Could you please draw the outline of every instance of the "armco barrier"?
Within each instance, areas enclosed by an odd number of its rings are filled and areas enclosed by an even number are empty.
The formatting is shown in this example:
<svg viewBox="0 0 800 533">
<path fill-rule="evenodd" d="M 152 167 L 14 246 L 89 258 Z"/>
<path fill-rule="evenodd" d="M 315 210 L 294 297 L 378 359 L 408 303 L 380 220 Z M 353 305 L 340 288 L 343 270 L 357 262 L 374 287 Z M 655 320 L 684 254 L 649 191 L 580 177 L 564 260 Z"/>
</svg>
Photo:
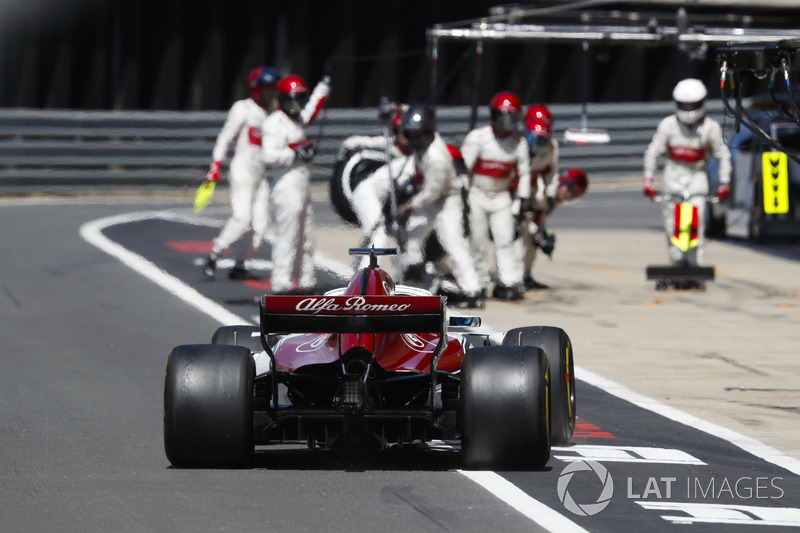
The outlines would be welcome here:
<svg viewBox="0 0 800 533">
<path fill-rule="evenodd" d="M 225 118 L 225 112 L 119 111 L 93 111 L 0 109 L 0 191 L 83 185 L 102 187 L 154 185 L 175 186 L 195 185 L 201 181 L 208 167 L 214 142 Z M 588 127 L 607 129 L 612 141 L 604 145 L 560 145 L 560 163 L 562 168 L 575 167 L 584 169 L 594 179 L 641 173 L 643 153 L 659 120 L 672 111 L 671 102 L 652 103 L 596 104 L 588 105 Z M 308 135 L 318 148 L 313 179 L 318 181 L 328 179 L 342 140 L 351 135 L 381 135 L 381 128 L 375 109 L 327 109 L 308 130 Z M 468 107 L 438 108 L 439 131 L 448 142 L 460 145 L 469 127 L 470 111 Z M 550 107 L 555 119 L 555 135 L 560 141 L 566 128 L 581 126 L 581 105 L 554 105 Z M 709 115 L 722 121 L 721 103 L 709 102 Z M 488 108 L 480 106 L 477 125 L 488 124 Z"/>
</svg>

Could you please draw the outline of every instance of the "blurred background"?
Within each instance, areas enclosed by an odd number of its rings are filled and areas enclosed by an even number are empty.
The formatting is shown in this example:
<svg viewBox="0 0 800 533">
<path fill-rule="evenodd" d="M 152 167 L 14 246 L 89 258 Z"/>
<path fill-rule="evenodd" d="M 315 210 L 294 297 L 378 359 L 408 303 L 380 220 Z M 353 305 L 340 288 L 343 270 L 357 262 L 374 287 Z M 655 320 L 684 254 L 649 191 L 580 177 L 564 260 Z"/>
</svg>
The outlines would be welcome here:
<svg viewBox="0 0 800 533">
<path fill-rule="evenodd" d="M 434 26 L 483 17 L 504 8 L 540 9 L 542 15 L 525 20 L 556 22 L 570 14 L 598 10 L 637 14 L 641 24 L 676 25 L 676 12 L 683 2 L 661 1 L 627 2 L 522 2 L 512 5 L 483 0 L 407 0 L 396 2 L 369 0 L 286 0 L 0 0 L 0 107 L 106 110 L 226 110 L 234 100 L 247 96 L 244 80 L 251 67 L 267 64 L 305 76 L 311 84 L 329 72 L 336 86 L 328 106 L 349 108 L 375 106 L 381 93 L 401 102 L 428 99 L 431 70 L 425 30 Z M 638 102 L 668 100 L 675 82 L 690 75 L 707 81 L 713 97 L 719 75 L 714 53 L 672 46 L 593 44 L 588 52 L 590 69 L 583 71 L 581 45 L 543 42 L 485 43 L 476 93 L 482 103 L 498 90 L 511 89 L 527 102 L 578 103 L 584 96 L 591 102 Z M 779 0 L 751 2 L 705 0 L 688 3 L 691 24 L 736 27 L 799 28 L 800 4 Z M 477 62 L 474 42 L 448 41 L 439 45 L 436 100 L 443 105 L 469 105 Z"/>
<path fill-rule="evenodd" d="M 381 95 L 399 102 L 434 100 L 438 106 L 438 127 L 445 140 L 459 146 L 469 128 L 488 121 L 488 102 L 498 90 L 513 90 L 524 103 L 547 103 L 555 118 L 553 133 L 560 141 L 566 130 L 586 125 L 609 132 L 610 142 L 600 145 L 561 144 L 562 167 L 582 168 L 594 179 L 629 179 L 638 184 L 644 150 L 659 120 L 674 110 L 670 93 L 679 79 L 700 77 L 709 89 L 708 112 L 732 135 L 735 125 L 721 98 L 718 44 L 679 41 L 679 35 L 703 36 L 740 27 L 749 32 L 794 32 L 800 36 L 800 4 L 795 0 L 723 0 L 610 2 L 599 0 L 500 3 L 495 0 L 409 0 L 390 2 L 374 0 L 0 0 L 0 194 L 79 191 L 80 187 L 107 188 L 153 186 L 192 189 L 204 178 L 217 134 L 233 101 L 247 97 L 246 76 L 255 66 L 274 65 L 284 72 L 301 74 L 312 86 L 326 74 L 331 76 L 333 89 L 325 110 L 308 132 L 318 149 L 313 178 L 320 183 L 331 178 L 341 143 L 348 135 L 381 135 L 375 107 Z M 436 62 L 432 60 L 432 30 L 470 28 L 485 21 L 550 28 L 547 38 L 474 40 L 442 38 L 437 42 Z M 585 29 L 622 27 L 665 38 L 645 44 L 599 37 L 582 42 Z M 749 97 L 766 90 L 768 79 L 753 76 L 745 65 L 737 96 Z M 577 29 L 578 40 L 550 38 L 565 25 Z M 742 172 L 749 185 L 758 175 L 749 167 Z M 800 64 L 792 64 L 792 79 L 795 83 Z"/>
</svg>

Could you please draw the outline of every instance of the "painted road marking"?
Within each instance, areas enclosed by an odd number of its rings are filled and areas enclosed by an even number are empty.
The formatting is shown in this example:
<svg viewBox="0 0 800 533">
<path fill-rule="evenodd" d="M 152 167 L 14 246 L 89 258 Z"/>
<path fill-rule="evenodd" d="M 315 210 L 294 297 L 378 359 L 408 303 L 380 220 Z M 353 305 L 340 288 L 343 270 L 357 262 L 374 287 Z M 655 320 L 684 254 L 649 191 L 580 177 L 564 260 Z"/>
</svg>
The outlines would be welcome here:
<svg viewBox="0 0 800 533">
<path fill-rule="evenodd" d="M 478 484 L 539 525 L 553 532 L 586 532 L 586 530 L 556 511 L 535 499 L 503 477 L 492 471 L 465 471 L 459 470 L 458 472 Z"/>
<path fill-rule="evenodd" d="M 645 509 L 659 511 L 679 512 L 684 514 L 661 514 L 661 518 L 675 524 L 709 524 L 777 526 L 792 527 L 800 527 L 800 508 L 761 507 L 712 503 L 648 501 L 636 501 L 636 503 Z"/>
<path fill-rule="evenodd" d="M 151 219 L 175 220 L 186 221 L 185 217 L 166 212 L 143 212 L 115 216 L 88 222 L 81 226 L 80 234 L 86 241 L 119 260 L 128 267 L 144 276 L 196 309 L 207 314 L 224 325 L 237 325 L 250 323 L 249 321 L 231 312 L 227 308 L 204 296 L 178 278 L 167 273 L 141 256 L 108 239 L 101 233 L 105 228 L 116 225 Z"/>
<path fill-rule="evenodd" d="M 705 465 L 706 463 L 681 450 L 676 449 L 624 446 L 577 445 L 566 447 L 553 447 L 554 457 L 562 461 L 571 462 L 586 460 L 600 462 L 650 463 L 684 465 Z"/>
<path fill-rule="evenodd" d="M 576 422 L 573 437 L 576 438 L 615 439 L 618 438 L 611 433 L 602 429 L 595 425 L 585 421 L 578 417 L 576 417 Z"/>
</svg>

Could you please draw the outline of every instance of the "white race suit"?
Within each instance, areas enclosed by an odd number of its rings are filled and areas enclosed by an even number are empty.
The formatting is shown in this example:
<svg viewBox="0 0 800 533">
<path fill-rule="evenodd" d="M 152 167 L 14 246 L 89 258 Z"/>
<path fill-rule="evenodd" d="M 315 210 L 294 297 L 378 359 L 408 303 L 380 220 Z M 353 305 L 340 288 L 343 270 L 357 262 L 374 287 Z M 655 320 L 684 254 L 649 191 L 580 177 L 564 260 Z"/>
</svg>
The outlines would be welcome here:
<svg viewBox="0 0 800 533">
<path fill-rule="evenodd" d="M 411 167 L 410 157 L 402 153 L 395 143 L 390 139 L 389 155 L 390 159 L 389 165 L 382 165 L 361 181 L 352 192 L 352 208 L 357 217 L 365 239 L 365 245 L 380 248 L 386 247 L 388 243 L 388 236 L 383 213 L 383 207 L 390 194 L 394 194 L 394 187 L 392 181 L 396 182 L 400 180 L 405 167 Z M 386 136 L 353 136 L 344 141 L 343 148 L 352 149 L 370 149 L 386 151 Z M 370 259 L 365 256 L 360 260 L 361 266 L 366 266 Z"/>
<path fill-rule="evenodd" d="M 457 175 L 451 154 L 442 138 L 436 133 L 432 142 L 423 153 L 416 152 L 413 157 L 415 173 L 419 176 L 422 186 L 420 190 L 411 200 L 412 212 L 421 215 L 430 223 L 417 225 L 409 229 L 406 256 L 407 264 L 418 264 L 424 261 L 422 245 L 429 234 L 434 230 L 446 254 L 446 259 L 460 289 L 467 296 L 477 296 L 483 288 L 474 264 L 464 226 L 462 190 L 463 184 Z"/>
<path fill-rule="evenodd" d="M 235 150 L 229 166 L 230 198 L 232 213 L 222 230 L 214 242 L 213 251 L 219 253 L 238 241 L 247 231 L 252 229 L 250 248 L 245 255 L 252 255 L 260 246 L 268 225 L 268 212 L 269 190 L 266 178 L 264 165 L 261 154 L 261 127 L 269 112 L 250 98 L 234 102 L 227 115 L 226 120 L 216 140 L 212 155 L 213 161 L 223 161 L 235 141 Z"/>
<path fill-rule="evenodd" d="M 659 157 L 666 157 L 663 175 L 663 185 L 666 193 L 695 195 L 690 198 L 690 202 L 698 208 L 698 245 L 689 252 L 687 259 L 690 265 L 701 265 L 703 260 L 705 200 L 704 195 L 709 194 L 709 183 L 707 171 L 708 160 L 712 157 L 718 159 L 720 184 L 729 185 L 731 172 L 731 154 L 724 141 L 721 125 L 709 117 L 702 118 L 696 125 L 688 126 L 679 120 L 675 114 L 665 117 L 660 123 L 644 155 L 644 175 L 645 179 L 654 177 Z M 670 243 L 670 236 L 673 232 L 675 217 L 675 200 L 664 201 L 662 212 L 667 239 L 669 259 L 675 263 L 681 260 L 683 253 Z"/>
<path fill-rule="evenodd" d="M 305 127 L 314 117 L 324 103 L 329 91 L 328 84 L 320 82 L 314 89 L 308 103 L 295 120 L 280 109 L 268 115 L 262 126 L 262 139 L 263 159 L 271 175 L 272 207 L 275 215 L 276 233 L 272 251 L 272 268 L 271 290 L 276 293 L 294 290 L 312 290 L 315 286 L 313 214 L 310 198 L 309 184 L 312 164 L 296 157 L 296 149 L 308 144 Z"/>
<path fill-rule="evenodd" d="M 530 176 L 530 163 L 527 141 L 517 132 L 498 137 L 491 126 L 487 125 L 468 132 L 461 148 L 463 159 L 470 176 L 470 192 L 469 197 L 472 253 L 483 285 L 489 283 L 489 265 L 485 254 L 490 242 L 490 230 L 494 241 L 496 272 L 501 285 L 512 288 L 522 283 L 522 266 L 518 251 L 514 245 L 515 221 L 512 212 L 512 199 L 509 187 L 516 176 Z M 530 179 L 521 179 L 516 196 L 526 199 L 530 197 Z"/>
</svg>

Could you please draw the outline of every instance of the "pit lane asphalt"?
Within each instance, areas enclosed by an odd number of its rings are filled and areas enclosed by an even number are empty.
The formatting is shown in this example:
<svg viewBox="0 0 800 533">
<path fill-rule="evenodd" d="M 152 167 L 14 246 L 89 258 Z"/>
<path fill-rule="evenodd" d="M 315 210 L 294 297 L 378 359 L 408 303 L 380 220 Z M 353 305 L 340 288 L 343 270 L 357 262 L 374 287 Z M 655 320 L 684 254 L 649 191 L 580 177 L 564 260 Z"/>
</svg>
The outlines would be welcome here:
<svg viewBox="0 0 800 533">
<path fill-rule="evenodd" d="M 11 530 L 60 530 L 65 523 L 90 531 L 125 526 L 131 530 L 196 527 L 200 530 L 250 528 L 258 517 L 282 529 L 291 526 L 291 515 L 304 517 L 304 528 L 330 530 L 330 513 L 363 512 L 363 504 L 398 517 L 404 528 L 482 530 L 499 527 L 512 531 L 531 530 L 531 525 L 481 492 L 433 472 L 421 490 L 419 478 L 390 463 L 394 483 L 367 481 L 357 493 L 359 504 L 348 508 L 352 479 L 338 478 L 336 469 L 359 469 L 374 471 L 357 462 L 324 466 L 321 472 L 292 471 L 287 491 L 286 475 L 266 478 L 235 473 L 165 471 L 159 423 L 165 347 L 206 338 L 218 323 L 167 296 L 134 273 L 69 235 L 82 222 L 121 212 L 174 207 L 155 200 L 148 206 L 101 201 L 105 205 L 73 203 L 0 209 L 4 232 L 2 327 L 8 355 L 2 369 L 2 508 Z M 644 279 L 644 265 L 662 262 L 664 252 L 656 207 L 651 218 L 640 219 L 651 207 L 639 197 L 622 192 L 621 200 L 602 195 L 556 212 L 551 223 L 559 238 L 554 262 L 543 259 L 536 269 L 553 290 L 529 295 L 521 305 L 492 302 L 480 314 L 489 325 L 505 330 L 516 325 L 549 324 L 564 327 L 573 338 L 578 365 L 662 402 L 750 436 L 797 457 L 798 368 L 795 353 L 799 277 L 795 248 L 779 246 L 760 250 L 732 243 L 709 243 L 708 262 L 718 266 L 718 280 L 704 293 L 656 293 Z M 356 230 L 331 225 L 320 231 L 319 248 L 328 256 L 348 262 L 342 251 L 357 242 Z M 330 505 L 317 515 L 302 503 L 307 491 Z M 448 509 L 474 509 L 487 520 L 454 516 Z M 604 201 L 630 208 L 610 218 Z M 349 487 L 342 494 L 330 492 L 339 484 Z M 35 511 L 44 506 L 52 511 L 44 514 Z M 576 216 L 561 219 L 570 209 Z"/>
</svg>

